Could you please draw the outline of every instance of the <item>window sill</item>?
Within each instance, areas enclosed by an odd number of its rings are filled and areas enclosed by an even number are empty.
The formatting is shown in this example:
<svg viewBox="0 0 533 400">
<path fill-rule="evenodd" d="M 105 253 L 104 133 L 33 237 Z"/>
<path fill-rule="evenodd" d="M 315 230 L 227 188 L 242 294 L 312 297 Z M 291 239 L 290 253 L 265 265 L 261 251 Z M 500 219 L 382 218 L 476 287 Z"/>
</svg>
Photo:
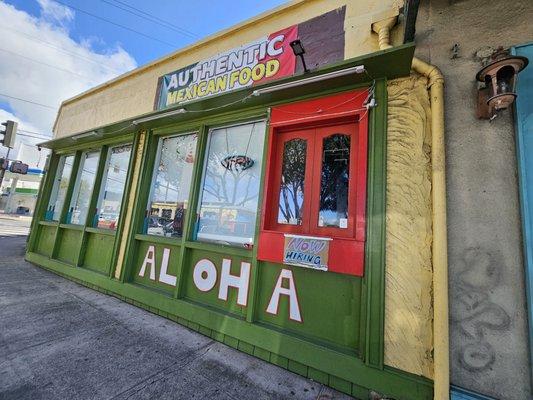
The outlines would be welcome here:
<svg viewBox="0 0 533 400">
<path fill-rule="evenodd" d="M 114 230 L 102 228 L 90 227 L 88 227 L 84 229 L 87 232 L 93 233 L 110 236 L 114 236 L 116 235 L 116 231 Z"/>
<path fill-rule="evenodd" d="M 57 227 L 59 225 L 58 221 L 54 221 L 42 220 L 43 221 L 39 221 L 38 224 L 44 226 L 50 226 Z"/>
<path fill-rule="evenodd" d="M 163 244 L 174 246 L 181 246 L 182 244 L 182 237 L 168 237 L 155 235 L 143 234 L 136 234 L 134 239 L 145 242 L 149 242 Z"/>
<path fill-rule="evenodd" d="M 70 224 L 59 224 L 59 226 L 60 228 L 73 230 L 84 231 L 85 227 L 84 225 Z"/>
</svg>

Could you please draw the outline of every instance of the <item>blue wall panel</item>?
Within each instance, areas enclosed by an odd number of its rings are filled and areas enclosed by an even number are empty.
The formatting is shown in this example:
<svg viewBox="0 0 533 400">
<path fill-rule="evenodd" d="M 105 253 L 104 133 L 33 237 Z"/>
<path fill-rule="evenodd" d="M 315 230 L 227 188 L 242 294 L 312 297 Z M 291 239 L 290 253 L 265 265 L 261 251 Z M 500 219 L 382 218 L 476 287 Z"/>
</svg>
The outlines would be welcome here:
<svg viewBox="0 0 533 400">
<path fill-rule="evenodd" d="M 517 47 L 512 50 L 514 54 L 527 57 L 530 61 L 528 66 L 519 74 L 517 86 L 516 115 L 517 151 L 520 196 L 524 247 L 525 273 L 528 306 L 530 356 L 533 357 L 533 233 L 533 43 Z"/>
</svg>

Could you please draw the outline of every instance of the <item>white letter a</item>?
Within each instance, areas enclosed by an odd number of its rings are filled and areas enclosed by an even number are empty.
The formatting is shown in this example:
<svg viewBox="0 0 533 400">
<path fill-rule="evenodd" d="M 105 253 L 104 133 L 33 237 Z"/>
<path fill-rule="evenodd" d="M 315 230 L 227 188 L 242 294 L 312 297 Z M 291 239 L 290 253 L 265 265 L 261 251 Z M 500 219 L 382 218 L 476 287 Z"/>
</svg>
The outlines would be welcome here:
<svg viewBox="0 0 533 400">
<path fill-rule="evenodd" d="M 139 272 L 139 276 L 144 277 L 146 270 L 147 265 L 149 264 L 150 266 L 150 279 L 154 281 L 155 281 L 156 272 L 155 269 L 155 248 L 152 244 L 151 246 L 149 246 L 143 263 L 141 268 Z"/>
<path fill-rule="evenodd" d="M 292 271 L 287 269 L 282 269 L 279 276 L 271 298 L 266 311 L 268 313 L 276 315 L 278 314 L 279 301 L 281 294 L 289 297 L 289 319 L 299 322 L 302 322 L 302 320 L 298 302 L 297 294 Z M 284 279 L 288 279 L 289 287 L 287 288 L 283 287 L 282 284 Z"/>
</svg>

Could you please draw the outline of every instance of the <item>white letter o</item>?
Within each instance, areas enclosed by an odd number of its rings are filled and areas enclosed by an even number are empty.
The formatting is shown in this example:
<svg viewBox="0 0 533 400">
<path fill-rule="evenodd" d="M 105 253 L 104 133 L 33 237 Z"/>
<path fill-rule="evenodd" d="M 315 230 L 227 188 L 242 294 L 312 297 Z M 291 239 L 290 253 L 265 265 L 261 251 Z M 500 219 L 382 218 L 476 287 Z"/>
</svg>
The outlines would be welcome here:
<svg viewBox="0 0 533 400">
<path fill-rule="evenodd" d="M 194 268 L 193 275 L 193 279 L 194 283 L 199 290 L 205 292 L 210 291 L 215 286 L 217 278 L 217 271 L 214 263 L 207 259 L 200 259 L 196 264 Z"/>
</svg>

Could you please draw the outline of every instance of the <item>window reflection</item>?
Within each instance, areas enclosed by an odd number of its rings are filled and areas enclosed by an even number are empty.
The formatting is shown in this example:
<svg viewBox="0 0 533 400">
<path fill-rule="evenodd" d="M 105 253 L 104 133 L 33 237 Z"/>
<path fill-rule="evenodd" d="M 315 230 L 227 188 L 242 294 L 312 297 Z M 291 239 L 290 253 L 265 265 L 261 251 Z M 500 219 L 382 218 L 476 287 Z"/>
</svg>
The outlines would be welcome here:
<svg viewBox="0 0 533 400">
<path fill-rule="evenodd" d="M 100 228 L 116 229 L 118 221 L 124 188 L 125 186 L 127 173 L 132 146 L 130 145 L 123 145 L 110 148 L 106 168 L 104 173 L 102 190 L 100 192 L 97 207 L 96 225 Z"/>
<path fill-rule="evenodd" d="M 348 193 L 349 171 L 350 149 L 350 136 L 342 134 L 334 134 L 323 139 L 321 179 L 320 194 L 320 201 L 318 227 L 331 227 L 348 228 Z"/>
<path fill-rule="evenodd" d="M 56 176 L 50 197 L 49 204 L 46 212 L 45 219 L 48 220 L 58 221 L 62 210 L 66 195 L 67 190 L 69 183 L 74 160 L 74 155 L 62 156 L 59 161 L 57 169 Z"/>
<path fill-rule="evenodd" d="M 302 225 L 302 210 L 304 195 L 304 186 L 306 161 L 307 141 L 303 139 L 293 139 L 284 143 L 281 183 L 279 201 L 278 223 L 283 224 L 298 225 Z"/>
<path fill-rule="evenodd" d="M 78 224 L 82 225 L 85 224 L 89 210 L 89 206 L 99 160 L 99 154 L 98 150 L 93 152 L 84 152 L 81 157 L 77 180 L 74 189 L 70 205 L 70 210 L 67 219 L 67 223 Z"/>
<path fill-rule="evenodd" d="M 145 221 L 144 232 L 148 234 L 171 237 L 182 237 L 183 229 L 192 179 L 197 139 L 197 134 L 191 134 L 165 138 L 160 140 L 158 160 L 156 159 L 155 176 L 147 209 Z"/>
<path fill-rule="evenodd" d="M 200 212 L 200 217 L 197 229 L 197 236 L 198 240 L 238 245 L 252 245 L 254 236 L 260 181 L 265 126 L 264 121 L 218 129 L 210 132 L 208 150 L 201 197 Z"/>
</svg>

